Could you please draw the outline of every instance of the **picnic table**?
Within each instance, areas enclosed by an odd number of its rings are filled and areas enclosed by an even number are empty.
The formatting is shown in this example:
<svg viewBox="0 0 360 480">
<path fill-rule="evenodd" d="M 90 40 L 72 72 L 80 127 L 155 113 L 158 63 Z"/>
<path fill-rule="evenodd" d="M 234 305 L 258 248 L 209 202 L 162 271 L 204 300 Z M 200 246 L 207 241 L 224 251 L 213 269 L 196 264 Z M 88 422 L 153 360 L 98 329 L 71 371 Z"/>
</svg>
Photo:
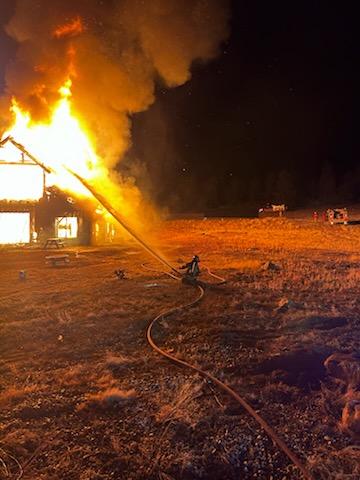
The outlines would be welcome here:
<svg viewBox="0 0 360 480">
<path fill-rule="evenodd" d="M 71 262 L 70 261 L 69 255 L 65 254 L 63 255 L 59 255 L 47 256 L 45 257 L 46 261 L 47 264 L 51 264 L 51 266 L 65 265 Z"/>
<path fill-rule="evenodd" d="M 59 238 L 48 238 L 45 243 L 44 245 L 44 249 L 52 248 L 56 248 L 59 249 L 64 247 L 65 245 L 63 241 Z"/>
</svg>

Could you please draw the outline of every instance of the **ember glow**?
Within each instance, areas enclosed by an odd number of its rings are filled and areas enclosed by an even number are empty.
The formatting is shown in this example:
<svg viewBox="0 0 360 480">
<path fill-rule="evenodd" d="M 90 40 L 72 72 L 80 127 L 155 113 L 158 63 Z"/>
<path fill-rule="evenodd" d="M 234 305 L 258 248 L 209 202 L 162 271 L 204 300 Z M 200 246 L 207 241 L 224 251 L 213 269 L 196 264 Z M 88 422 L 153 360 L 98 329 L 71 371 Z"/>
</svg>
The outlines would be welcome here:
<svg viewBox="0 0 360 480">
<path fill-rule="evenodd" d="M 54 33 L 54 37 L 59 38 L 66 36 L 74 36 L 79 34 L 83 32 L 84 31 L 84 27 L 81 18 L 78 16 L 68 23 L 61 26 L 55 29 Z"/>
</svg>

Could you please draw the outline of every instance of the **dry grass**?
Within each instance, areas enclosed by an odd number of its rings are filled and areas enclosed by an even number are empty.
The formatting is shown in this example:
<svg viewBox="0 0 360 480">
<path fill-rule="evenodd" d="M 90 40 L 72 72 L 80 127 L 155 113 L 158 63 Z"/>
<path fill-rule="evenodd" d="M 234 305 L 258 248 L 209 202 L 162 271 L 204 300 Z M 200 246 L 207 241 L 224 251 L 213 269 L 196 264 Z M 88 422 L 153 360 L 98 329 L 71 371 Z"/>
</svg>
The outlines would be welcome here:
<svg viewBox="0 0 360 480">
<path fill-rule="evenodd" d="M 29 386 L 25 386 L 21 387 L 15 386 L 8 387 L 8 388 L 0 393 L 0 408 L 4 408 L 14 403 L 22 400 L 30 394 L 39 390 L 39 385 L 31 385 Z"/>
<path fill-rule="evenodd" d="M 329 374 L 334 377 L 339 381 L 347 386 L 347 388 L 353 390 L 360 389 L 360 358 L 352 355 L 335 353 L 327 358 L 325 362 L 325 366 Z"/>
<path fill-rule="evenodd" d="M 125 356 L 120 354 L 116 354 L 109 352 L 107 352 L 105 360 L 105 366 L 110 369 L 110 370 L 115 372 L 121 370 L 126 369 L 130 366 L 133 365 L 136 361 L 134 358 Z"/>
<path fill-rule="evenodd" d="M 353 445 L 345 448 L 338 451 L 334 450 L 331 451 L 325 450 L 309 457 L 308 458 L 308 464 L 315 479 L 318 480 L 358 480 L 360 477 L 360 446 Z"/>
<path fill-rule="evenodd" d="M 181 421 L 190 425 L 195 426 L 199 419 L 199 409 L 195 401 L 198 398 L 202 395 L 203 382 L 188 381 L 183 384 L 174 395 L 174 398 L 172 402 L 167 404 L 163 404 L 156 415 L 156 420 L 161 423 L 166 423 L 174 421 Z"/>
<path fill-rule="evenodd" d="M 20 463 L 17 458 L 2 448 L 0 446 L 0 472 L 1 478 L 15 478 L 18 480 L 23 476 L 23 469 Z"/>
<path fill-rule="evenodd" d="M 55 312 L 55 317 L 58 323 L 63 326 L 67 326 L 71 324 L 73 320 L 71 313 L 67 310 L 63 310 L 61 311 Z"/>
<path fill-rule="evenodd" d="M 134 389 L 126 391 L 113 387 L 101 392 L 93 394 L 88 394 L 84 402 L 78 406 L 78 410 L 90 409 L 94 409 L 99 408 L 103 410 L 110 409 L 121 406 L 128 402 L 133 401 L 138 397 Z"/>
<path fill-rule="evenodd" d="M 77 386 L 90 383 L 94 376 L 93 372 L 89 372 L 88 366 L 81 364 L 77 364 L 69 367 L 64 371 L 61 372 L 61 375 L 57 376 L 58 384 L 66 387 Z"/>
<path fill-rule="evenodd" d="M 7 450 L 17 455 L 25 456 L 34 451 L 38 446 L 41 440 L 41 438 L 38 433 L 29 429 L 20 428 L 12 432 L 9 432 L 2 437 L 1 442 L 2 446 Z"/>
<path fill-rule="evenodd" d="M 326 417 L 327 424 L 332 426 L 336 425 L 341 417 L 344 406 L 344 393 L 340 387 L 339 389 L 339 385 L 332 389 L 327 388 L 325 384 L 321 384 L 321 405 Z"/>
<path fill-rule="evenodd" d="M 111 388 L 115 388 L 117 381 L 113 376 L 112 373 L 106 372 L 105 372 L 98 376 L 94 382 L 99 389 L 105 390 Z"/>
<path fill-rule="evenodd" d="M 81 472 L 80 475 L 79 480 L 107 480 L 109 476 L 102 474 L 99 470 L 99 469 L 88 468 Z"/>
<path fill-rule="evenodd" d="M 341 420 L 339 424 L 340 428 L 344 431 L 360 439 L 360 392 L 349 389 L 345 396 L 345 405 L 342 412 Z"/>
<path fill-rule="evenodd" d="M 330 415 L 338 421 L 339 428 L 343 431 L 353 436 L 360 438 L 360 361 L 358 357 L 347 354 L 340 354 L 336 353 L 328 357 L 324 363 L 327 370 L 338 386 L 335 390 L 328 390 L 324 386 L 322 390 L 324 405 Z"/>
<path fill-rule="evenodd" d="M 280 382 L 275 384 L 271 383 L 266 384 L 262 389 L 261 394 L 265 399 L 265 401 L 269 401 L 271 402 L 288 404 L 295 400 L 296 400 L 298 393 L 296 388 L 287 385 Z"/>
<path fill-rule="evenodd" d="M 149 261 L 147 254 L 127 255 L 124 247 L 87 249 L 65 269 L 45 268 L 43 251 L 1 250 L 0 302 L 3 384 L 12 387 L 0 393 L 0 403 L 5 414 L 0 426 L 6 432 L 4 448 L 24 465 L 44 435 L 54 438 L 45 454 L 37 454 L 23 478 L 61 480 L 65 477 L 84 480 L 119 478 L 146 479 L 146 468 L 156 467 L 151 478 L 229 478 L 298 478 L 274 446 L 259 437 L 259 432 L 242 410 L 228 408 L 226 398 L 217 402 L 201 381 L 191 381 L 192 375 L 167 363 L 149 349 L 144 335 L 148 321 L 161 310 L 193 299 L 194 290 L 162 277 L 160 287 L 147 288 L 148 283 L 160 283 L 157 274 L 143 270 L 140 263 Z M 280 377 L 255 376 L 252 369 L 268 357 L 300 347 L 324 346 L 332 351 L 348 351 L 359 349 L 358 321 L 360 309 L 358 297 L 360 228 L 323 225 L 285 219 L 251 220 L 168 221 L 158 234 L 159 248 L 173 264 L 179 257 L 185 262 L 195 253 L 200 254 L 202 270 L 207 266 L 229 280 L 225 287 L 209 289 L 203 302 L 195 308 L 166 318 L 156 332 L 157 340 L 163 347 L 221 377 L 252 402 L 299 453 L 314 452 L 311 458 L 316 480 L 359 478 L 357 449 L 343 450 L 349 442 L 351 427 L 356 421 L 356 408 L 350 409 L 358 382 L 358 371 L 348 364 L 343 382 L 331 382 L 327 377 L 322 391 L 302 392 L 298 386 L 288 387 Z M 339 316 L 348 320 L 345 325 L 333 330 L 318 330 L 309 323 L 309 317 L 334 318 Z M 125 269 L 130 278 L 125 282 L 116 281 L 113 274 L 116 268 Z M 27 282 L 17 283 L 17 272 L 24 269 L 28 272 Z M 286 298 L 290 306 L 283 313 L 277 310 L 281 298 Z M 40 417 L 20 415 L 25 406 L 30 411 L 38 412 Z M 324 444 L 324 428 L 333 442 Z M 263 268 L 269 260 L 279 269 Z M 327 417 L 321 413 L 321 401 L 327 410 Z M 73 413 L 76 404 L 83 415 Z M 203 281 L 213 282 L 204 272 Z M 33 433 L 26 439 L 26 429 Z M 33 386 L 38 381 L 43 387 Z"/>
</svg>

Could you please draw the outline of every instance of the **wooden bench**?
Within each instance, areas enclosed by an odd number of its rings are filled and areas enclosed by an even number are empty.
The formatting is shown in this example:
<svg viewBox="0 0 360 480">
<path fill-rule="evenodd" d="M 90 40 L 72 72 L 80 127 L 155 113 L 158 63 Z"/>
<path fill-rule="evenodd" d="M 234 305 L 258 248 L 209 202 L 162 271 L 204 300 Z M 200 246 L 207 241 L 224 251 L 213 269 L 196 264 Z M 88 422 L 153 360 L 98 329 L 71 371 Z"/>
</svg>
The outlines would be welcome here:
<svg viewBox="0 0 360 480">
<path fill-rule="evenodd" d="M 70 260 L 69 255 L 54 255 L 52 256 L 46 256 L 45 259 L 47 264 L 49 264 L 54 267 L 61 265 L 66 265 L 70 263 Z"/>
<path fill-rule="evenodd" d="M 64 247 L 65 245 L 63 241 L 59 238 L 48 238 L 45 243 L 44 245 L 44 249 L 52 248 L 56 248 L 59 249 Z"/>
</svg>

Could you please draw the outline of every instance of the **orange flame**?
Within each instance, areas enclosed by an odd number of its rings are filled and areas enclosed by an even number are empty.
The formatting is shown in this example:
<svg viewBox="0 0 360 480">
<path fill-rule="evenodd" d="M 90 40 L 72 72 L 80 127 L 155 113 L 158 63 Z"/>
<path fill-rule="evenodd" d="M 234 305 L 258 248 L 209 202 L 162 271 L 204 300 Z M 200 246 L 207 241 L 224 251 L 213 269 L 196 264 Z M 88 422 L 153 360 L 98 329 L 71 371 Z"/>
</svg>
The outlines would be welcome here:
<svg viewBox="0 0 360 480">
<path fill-rule="evenodd" d="M 33 124 L 29 113 L 21 109 L 18 103 L 13 99 L 11 109 L 14 119 L 12 127 L 5 133 L 4 138 L 9 135 L 28 148 L 31 153 L 43 161 L 48 166 L 56 172 L 48 176 L 47 185 L 56 185 L 65 190 L 83 196 L 90 196 L 82 185 L 68 173 L 65 167 L 71 167 L 88 180 L 97 179 L 106 176 L 107 172 L 96 153 L 91 139 L 85 131 L 72 111 L 71 100 L 71 89 L 72 83 L 69 78 L 59 89 L 59 100 L 55 105 L 49 123 L 42 123 Z M 23 183 L 14 178 L 12 183 L 15 199 L 20 198 Z M 3 151 L 2 155 L 8 160 L 16 161 L 14 155 L 19 152 Z M 19 192 L 15 193 L 18 187 Z"/>
<path fill-rule="evenodd" d="M 52 174 L 46 174 L 46 186 L 56 186 L 74 196 L 93 199 L 93 194 L 70 171 L 75 172 L 100 192 L 102 192 L 115 208 L 119 208 L 125 217 L 131 218 L 132 224 L 140 222 L 136 217 L 140 197 L 137 190 L 119 184 L 111 174 L 96 150 L 95 142 L 89 131 L 84 127 L 74 111 L 72 104 L 72 82 L 70 78 L 58 89 L 59 99 L 54 105 L 50 119 L 47 123 L 34 123 L 29 112 L 22 109 L 16 99 L 12 100 L 11 110 L 13 117 L 13 124 L 2 138 L 10 136 L 25 147 L 30 153 L 51 170 Z M 37 200 L 41 197 L 42 180 L 42 172 L 41 167 L 27 166 L 27 170 L 20 165 L 24 159 L 19 158 L 19 152 L 11 143 L 0 149 L 0 178 L 7 179 L 6 183 L 0 181 L 0 199 L 15 200 Z M 110 219 L 110 214 L 103 214 Z M 1 172 L 6 173 L 5 177 Z"/>
<path fill-rule="evenodd" d="M 139 191 L 130 184 L 119 183 L 115 173 L 110 171 L 96 151 L 96 144 L 95 140 L 76 115 L 72 103 L 72 81 L 69 77 L 58 90 L 59 97 L 53 106 L 49 122 L 34 122 L 29 112 L 25 111 L 14 98 L 10 109 L 13 116 L 13 124 L 3 136 L 4 140 L 8 135 L 21 145 L 52 172 L 45 175 L 47 188 L 54 185 L 75 197 L 93 199 L 97 198 L 86 185 L 89 185 L 108 200 L 115 209 L 119 209 L 124 217 L 131 219 L 131 225 L 142 228 L 144 222 L 137 215 L 141 199 Z M 0 149 L 0 199 L 15 200 L 37 201 L 41 195 L 43 169 L 30 164 L 25 154 L 21 159 L 18 150 L 9 141 Z M 111 219 L 110 213 L 103 212 L 104 217 Z M 81 177 L 85 181 L 80 181 L 73 172 Z M 6 179 L 5 185 L 1 183 L 1 178 Z M 27 165 L 27 169 L 23 168 L 24 161 Z"/>
<path fill-rule="evenodd" d="M 80 34 L 84 32 L 85 30 L 82 20 L 78 15 L 76 18 L 75 18 L 69 22 L 56 28 L 53 33 L 54 37 L 59 38 L 57 39 L 64 37 L 72 37 Z"/>
</svg>

